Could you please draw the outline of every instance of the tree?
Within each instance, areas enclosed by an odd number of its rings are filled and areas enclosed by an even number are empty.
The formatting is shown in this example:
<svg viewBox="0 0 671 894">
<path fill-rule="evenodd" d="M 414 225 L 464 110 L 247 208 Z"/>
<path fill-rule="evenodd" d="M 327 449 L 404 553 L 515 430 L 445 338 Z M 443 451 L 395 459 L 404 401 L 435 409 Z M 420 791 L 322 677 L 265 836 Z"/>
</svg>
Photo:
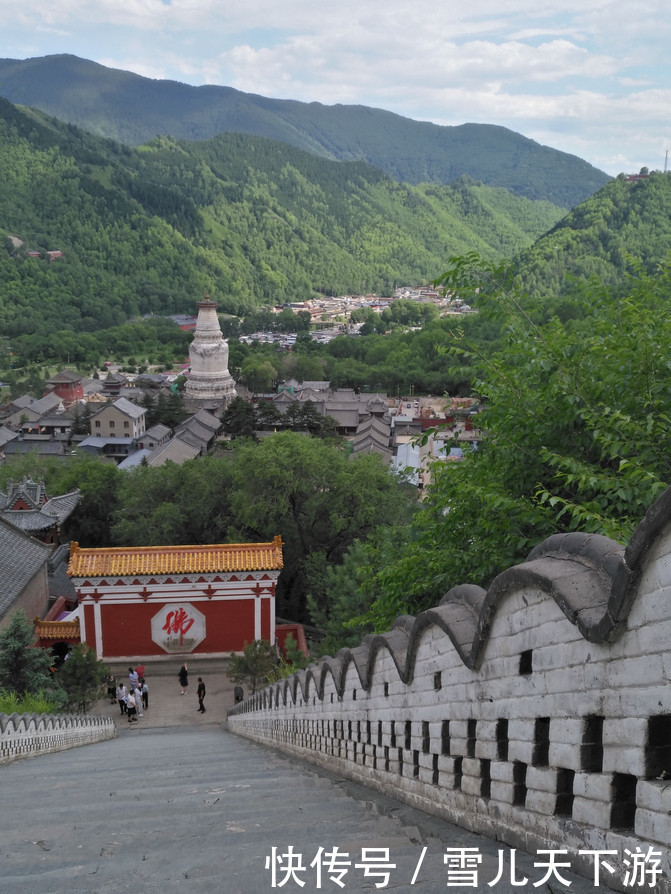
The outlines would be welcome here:
<svg viewBox="0 0 671 894">
<path fill-rule="evenodd" d="M 84 643 L 80 643 L 70 650 L 66 660 L 58 672 L 58 681 L 66 693 L 68 700 L 67 707 L 71 712 L 75 707 L 78 713 L 86 713 L 94 702 L 98 700 L 103 694 L 103 684 L 108 674 L 107 670 L 103 662 L 97 659 L 95 651 Z"/>
<path fill-rule="evenodd" d="M 362 576 L 361 572 L 369 560 L 369 552 L 359 540 L 353 542 L 345 554 L 342 564 L 325 568 L 323 589 L 328 595 L 328 600 L 318 600 L 310 593 L 307 598 L 312 621 L 324 635 L 318 645 L 319 654 L 335 655 L 339 649 L 348 646 L 352 647 L 359 644 L 363 635 L 372 632 L 372 622 L 362 620 L 370 608 L 370 600 L 361 588 Z"/>
<path fill-rule="evenodd" d="M 232 439 L 241 438 L 255 438 L 256 424 L 256 413 L 253 405 L 237 395 L 228 405 L 222 414 L 220 418 L 224 432 L 229 435 Z"/>
<path fill-rule="evenodd" d="M 275 404 L 267 400 L 260 400 L 256 407 L 257 424 L 258 430 L 270 430 L 283 427 L 283 416 Z"/>
<path fill-rule="evenodd" d="M 434 464 L 428 494 L 401 542 L 392 545 L 382 542 L 371 547 L 361 586 L 372 604 L 368 618 L 378 630 L 387 628 L 397 613 L 417 611 L 436 603 L 448 588 L 465 582 L 488 586 L 495 574 L 524 559 L 531 548 L 551 533 L 578 530 L 598 533 L 625 542 L 647 508 L 671 481 L 671 459 L 666 448 L 671 432 L 671 393 L 667 372 L 671 319 L 667 309 L 671 292 L 671 271 L 667 265 L 654 277 L 642 275 L 630 280 L 629 295 L 619 298 L 593 280 L 582 294 L 585 318 L 562 321 L 555 318 L 541 325 L 533 321 L 533 301 L 520 294 L 508 272 L 471 255 L 456 260 L 440 282 L 448 290 L 478 304 L 480 312 L 496 318 L 507 338 L 498 352 L 484 351 L 477 343 L 462 341 L 459 348 L 470 369 L 475 391 L 485 407 L 476 420 L 485 436 L 461 463 Z"/>
<path fill-rule="evenodd" d="M 76 404 L 72 412 L 72 416 L 71 435 L 88 435 L 90 432 L 90 420 L 92 413 L 90 405 L 87 402 L 81 410 Z"/>
<path fill-rule="evenodd" d="M 111 534 L 111 542 L 120 545 L 131 543 L 142 545 L 208 543 L 220 543 L 229 540 L 231 480 L 232 459 L 227 455 L 223 457 L 205 457 L 180 465 L 168 463 L 160 467 L 141 467 L 128 472 L 122 477 L 118 503 Z"/>
<path fill-rule="evenodd" d="M 328 599 L 322 581 L 325 567 L 339 564 L 352 540 L 366 538 L 375 528 L 408 518 L 414 503 L 414 492 L 402 486 L 377 455 L 360 456 L 352 462 L 340 445 L 291 432 L 279 432 L 265 439 L 258 445 L 243 443 L 232 459 L 231 525 L 243 540 L 265 541 L 280 533 L 284 542 L 284 567 L 278 582 L 277 598 L 280 612 L 297 621 L 306 620 L 306 593 L 310 591 L 318 603 Z"/>
<path fill-rule="evenodd" d="M 108 546 L 110 542 L 113 515 L 118 505 L 118 489 L 123 473 L 118 470 L 116 466 L 89 456 L 81 456 L 71 463 L 64 465 L 58 477 L 53 478 L 56 493 L 65 493 L 78 487 L 81 491 L 82 496 L 76 510 L 66 522 L 67 537 L 89 547 Z"/>
<path fill-rule="evenodd" d="M 271 392 L 277 377 L 277 370 L 270 361 L 253 356 L 249 356 L 243 361 L 241 369 L 241 378 L 244 384 L 255 394 Z"/>
<path fill-rule="evenodd" d="M 53 687 L 50 671 L 50 657 L 48 653 L 34 645 L 34 627 L 23 612 L 17 611 L 10 619 L 9 624 L 0 633 L 0 688 L 23 696 L 27 693 L 37 694 Z"/>
<path fill-rule="evenodd" d="M 229 657 L 229 664 L 226 674 L 236 684 L 244 684 L 250 687 L 252 695 L 259 686 L 265 685 L 278 663 L 278 657 L 275 648 L 267 641 L 259 639 L 245 645 L 242 655 L 231 653 Z"/>
</svg>

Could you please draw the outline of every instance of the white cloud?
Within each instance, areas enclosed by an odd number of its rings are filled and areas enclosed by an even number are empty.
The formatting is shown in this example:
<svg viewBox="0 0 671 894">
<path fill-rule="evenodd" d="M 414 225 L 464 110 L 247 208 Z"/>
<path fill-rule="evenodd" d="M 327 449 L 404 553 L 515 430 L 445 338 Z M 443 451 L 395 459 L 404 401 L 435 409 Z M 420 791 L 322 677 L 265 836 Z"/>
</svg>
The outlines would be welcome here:
<svg viewBox="0 0 671 894">
<path fill-rule="evenodd" d="M 575 152 L 612 173 L 646 162 L 640 155 L 659 153 L 659 143 L 667 139 L 665 107 L 669 108 L 671 27 L 665 3 L 655 0 L 472 0 L 467 4 L 437 3 L 433 0 L 343 0 L 338 4 L 317 0 L 59 0 L 35 0 L 27 7 L 0 0 L 0 19 L 3 23 L 0 55 L 12 58 L 68 52 L 117 68 L 125 68 L 151 78 L 167 77 L 195 84 L 217 83 L 268 96 L 331 103 L 357 103 L 385 108 L 413 118 L 451 124 L 474 121 L 504 125 L 553 146 Z"/>
</svg>

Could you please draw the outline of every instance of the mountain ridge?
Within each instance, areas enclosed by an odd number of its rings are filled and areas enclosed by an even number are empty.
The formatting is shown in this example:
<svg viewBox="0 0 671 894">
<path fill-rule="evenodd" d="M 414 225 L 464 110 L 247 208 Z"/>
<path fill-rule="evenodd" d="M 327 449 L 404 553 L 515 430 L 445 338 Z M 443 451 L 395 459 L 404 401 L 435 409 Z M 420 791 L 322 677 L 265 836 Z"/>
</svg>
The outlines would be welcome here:
<svg viewBox="0 0 671 894">
<path fill-rule="evenodd" d="M 0 59 L 0 94 L 14 103 L 37 108 L 58 119 L 134 147 L 161 135 L 194 141 L 210 138 L 218 133 L 234 131 L 278 140 L 324 157 L 342 161 L 361 160 L 380 168 L 394 179 L 416 185 L 423 182 L 446 184 L 465 174 L 488 185 L 501 186 L 528 198 L 546 200 L 567 209 L 580 203 L 610 179 L 607 175 L 575 156 L 539 144 L 502 126 L 468 123 L 452 127 L 409 119 L 388 111 L 360 105 L 335 105 L 270 98 L 219 85 L 190 86 L 177 81 L 152 79 L 66 54 L 22 60 Z"/>
<path fill-rule="evenodd" d="M 563 211 L 547 202 L 535 202 L 463 177 L 450 186 L 401 184 L 365 162 L 332 162 L 277 141 L 231 132 L 193 143 L 162 136 L 136 149 L 97 137 L 33 109 L 23 109 L 0 97 L 0 250 L 0 315 L 0 332 L 12 337 L 67 328 L 80 333 L 116 326 L 142 313 L 164 314 L 187 311 L 204 292 L 217 296 L 221 309 L 238 314 L 265 305 L 305 299 L 321 294 L 373 291 L 390 294 L 396 284 L 424 283 L 438 275 L 450 255 L 474 249 L 489 257 L 512 256 L 556 223 Z M 50 249 L 63 252 L 53 264 L 45 256 Z M 24 248 L 17 252 L 16 239 L 23 240 Z"/>
</svg>

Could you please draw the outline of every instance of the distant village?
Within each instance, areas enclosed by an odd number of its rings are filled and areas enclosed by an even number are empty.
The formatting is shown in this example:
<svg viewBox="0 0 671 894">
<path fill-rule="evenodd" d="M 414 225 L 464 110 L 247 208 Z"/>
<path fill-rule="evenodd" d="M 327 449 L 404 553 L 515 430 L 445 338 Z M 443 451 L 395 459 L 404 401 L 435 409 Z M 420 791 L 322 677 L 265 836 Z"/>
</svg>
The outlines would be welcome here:
<svg viewBox="0 0 671 894">
<path fill-rule="evenodd" d="M 472 421 L 477 409 L 475 399 L 441 397 L 391 397 L 385 394 L 356 393 L 353 389 L 332 389 L 327 381 L 300 382 L 292 380 L 280 384 L 274 394 L 250 394 L 244 386 L 233 383 L 227 369 L 228 352 L 215 315 L 210 323 L 215 329 L 215 352 L 223 352 L 216 363 L 224 369 L 226 396 L 222 392 L 200 400 L 197 387 L 185 405 L 194 412 L 173 429 L 161 423 L 147 428 L 145 407 L 160 396 L 175 395 L 180 372 L 123 373 L 118 364 L 107 363 L 106 376 L 85 377 L 69 368 L 61 370 L 47 381 L 41 399 L 27 394 L 0 405 L 0 462 L 10 463 L 27 453 L 64 458 L 86 452 L 127 470 L 141 464 L 156 466 L 168 462 L 180 463 L 206 454 L 224 437 L 219 413 L 234 395 L 253 402 L 271 402 L 282 413 L 294 402 L 310 402 L 317 413 L 335 420 L 335 430 L 351 443 L 351 455 L 374 452 L 394 469 L 402 470 L 421 492 L 429 483 L 431 463 L 436 460 L 460 461 L 465 443 L 476 448 L 478 439 Z M 346 322 L 355 308 L 370 308 L 379 313 L 399 299 L 436 304 L 442 313 L 469 313 L 472 309 L 457 298 L 447 298 L 433 288 L 398 288 L 392 298 L 381 298 L 378 295 L 329 297 L 272 308 L 277 315 L 289 307 L 293 312 L 308 311 L 315 326 L 310 335 L 322 343 L 346 332 L 357 336 L 362 324 Z M 201 363 L 211 364 L 211 360 L 199 360 L 198 345 L 204 336 L 198 334 L 199 315 L 176 314 L 169 317 L 184 331 L 194 331 L 190 363 L 181 371 L 187 375 L 187 393 L 200 377 L 206 383 L 206 394 L 222 370 L 192 370 Z M 297 336 L 291 333 L 257 332 L 241 337 L 244 341 L 273 342 L 290 350 Z M 216 305 L 207 298 L 199 304 L 199 313 L 215 313 Z M 206 341 L 213 340 L 209 327 Z"/>
<path fill-rule="evenodd" d="M 459 462 L 468 448 L 477 449 L 479 436 L 473 422 L 479 408 L 473 399 L 434 397 L 392 397 L 378 393 L 358 393 L 351 389 L 332 389 L 328 381 L 285 381 L 271 394 L 252 394 L 235 383 L 228 370 L 228 346 L 221 332 L 214 302 L 207 297 L 199 303 L 183 393 L 177 395 L 176 373 L 127 374 L 111 364 L 103 378 L 85 377 L 75 370 L 64 368 L 48 379 L 42 397 L 25 394 L 0 406 L 0 462 L 10 465 L 29 453 L 65 461 L 86 453 L 123 470 L 196 460 L 216 449 L 226 438 L 221 417 L 236 398 L 252 402 L 269 402 L 283 415 L 298 403 L 309 405 L 315 413 L 333 420 L 335 430 L 348 441 L 350 458 L 377 453 L 389 467 L 399 471 L 422 493 L 429 483 L 432 461 Z M 76 490 L 64 495 L 47 495 L 42 482 L 10 479 L 6 492 L 0 492 L 0 570 L 13 569 L 10 583 L 0 595 L 0 630 L 8 621 L 10 610 L 20 607 L 34 620 L 37 644 L 49 649 L 59 643 L 62 648 L 84 640 L 81 611 L 74 608 L 75 598 L 66 567 L 69 545 L 60 543 L 60 528 L 77 506 L 81 494 Z M 173 427 L 162 423 L 147 426 L 148 408 L 162 400 L 178 402 L 189 415 Z M 275 638 L 268 610 L 264 629 L 254 627 L 253 637 Z M 224 651 L 243 648 L 242 627 L 237 641 L 226 641 Z M 272 430 L 255 432 L 258 438 L 272 436 Z M 278 540 L 267 548 L 279 550 L 282 541 Z"/>
<path fill-rule="evenodd" d="M 144 399 L 174 394 L 176 374 L 127 374 L 112 368 L 101 380 L 84 376 L 65 368 L 48 380 L 43 398 L 23 395 L 0 407 L 0 462 L 8 464 L 29 453 L 65 459 L 80 453 L 91 454 L 127 470 L 141 464 L 156 466 L 171 462 L 179 464 L 206 454 L 220 441 L 225 439 L 219 414 L 201 406 L 173 429 L 161 423 L 147 428 Z M 460 461 L 466 444 L 477 448 L 478 435 L 473 422 L 478 408 L 475 400 L 467 398 L 422 397 L 396 398 L 384 394 L 358 393 L 351 389 L 332 389 L 327 381 L 287 381 L 282 383 L 274 394 L 251 395 L 244 386 L 236 386 L 236 395 L 248 401 L 272 403 L 283 415 L 292 404 L 310 402 L 317 413 L 333 418 L 337 432 L 350 442 L 351 456 L 377 452 L 392 468 L 403 471 L 421 492 L 428 485 L 432 460 Z M 86 417 L 88 432 L 78 431 L 76 421 Z M 271 432 L 258 432 L 260 438 Z"/>
</svg>

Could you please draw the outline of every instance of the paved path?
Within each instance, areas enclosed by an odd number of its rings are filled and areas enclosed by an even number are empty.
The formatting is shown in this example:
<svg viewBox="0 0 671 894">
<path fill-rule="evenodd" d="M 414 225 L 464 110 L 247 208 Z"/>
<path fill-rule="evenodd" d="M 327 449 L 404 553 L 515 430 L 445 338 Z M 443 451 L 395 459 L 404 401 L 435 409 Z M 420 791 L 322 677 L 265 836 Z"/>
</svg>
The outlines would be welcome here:
<svg viewBox="0 0 671 894">
<path fill-rule="evenodd" d="M 234 704 L 233 684 L 225 674 L 226 660 L 189 661 L 189 685 L 186 695 L 182 696 L 178 676 L 181 661 L 147 664 L 146 678 L 149 689 L 149 707 L 132 727 L 133 734 L 139 729 L 170 727 L 186 725 L 202 725 L 214 722 L 225 723 L 228 709 Z M 93 709 L 91 713 L 113 716 L 119 734 L 129 727 L 126 717 L 121 714 L 118 706 L 110 704 L 109 699 L 103 699 Z M 205 701 L 206 715 L 199 714 L 196 692 L 198 676 L 202 676 L 208 690 Z M 128 667 L 115 666 L 111 668 L 117 679 L 128 685 Z"/>
<path fill-rule="evenodd" d="M 477 890 L 506 894 L 516 892 L 595 892 L 592 883 L 564 872 L 573 883 L 568 889 L 555 880 L 548 886 L 531 886 L 544 875 L 527 855 L 517 853 L 517 868 L 530 879 L 526 887 L 512 887 L 507 879 L 492 887 L 487 885 L 498 873 L 498 845 L 293 759 L 229 733 L 222 719 L 231 697 L 228 681 L 216 679 L 219 672 L 208 669 L 208 714 L 197 715 L 195 693 L 180 697 L 175 675 L 149 676 L 152 694 L 148 713 L 131 727 L 120 717 L 118 739 L 17 762 L 0 767 L 0 894 L 211 894 L 253 894 L 272 890 L 273 877 L 266 858 L 286 856 L 291 846 L 306 868 L 295 876 L 306 883 L 302 888 L 291 877 L 284 885 L 286 863 L 275 862 L 275 887 L 291 892 L 324 890 L 333 892 L 410 891 L 431 894 L 447 891 L 446 848 L 474 848 L 483 855 Z M 321 848 L 350 855 L 342 889 L 324 867 L 321 888 L 317 886 L 316 867 L 308 867 Z M 362 849 L 386 849 L 393 864 L 386 887 L 375 887 L 383 878 L 366 876 L 353 864 L 362 862 Z M 424 848 L 426 853 L 413 886 L 412 880 Z M 117 708 L 101 703 L 95 710 L 106 712 Z"/>
</svg>

